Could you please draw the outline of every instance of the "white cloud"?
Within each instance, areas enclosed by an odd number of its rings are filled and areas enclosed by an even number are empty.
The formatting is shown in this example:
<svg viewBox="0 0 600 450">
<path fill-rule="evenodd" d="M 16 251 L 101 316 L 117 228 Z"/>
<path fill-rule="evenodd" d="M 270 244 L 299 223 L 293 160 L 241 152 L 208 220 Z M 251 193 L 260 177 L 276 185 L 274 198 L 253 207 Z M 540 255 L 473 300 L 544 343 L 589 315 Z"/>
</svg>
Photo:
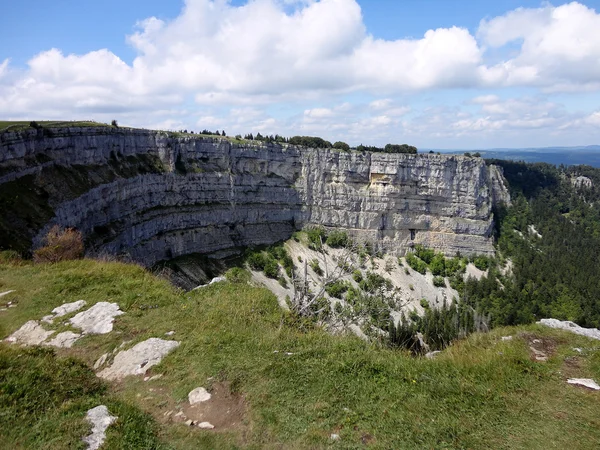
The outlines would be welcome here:
<svg viewBox="0 0 600 450">
<path fill-rule="evenodd" d="M 481 67 L 480 72 L 483 81 L 490 85 L 525 85 L 530 84 L 544 86 L 555 92 L 560 88 L 568 90 L 598 88 L 600 75 L 600 15 L 593 9 L 576 2 L 555 7 L 549 4 L 537 9 L 528 9 L 520 8 L 498 17 L 482 21 L 477 34 L 484 44 L 491 47 L 500 47 L 516 41 L 520 43 L 520 50 L 517 56 L 491 67 Z"/>
<path fill-rule="evenodd" d="M 7 118 L 85 118 L 129 120 L 132 125 L 155 126 L 174 129 L 195 127 L 285 134 L 314 133 L 332 139 L 387 142 L 420 133 L 440 137 L 495 133 L 510 130 L 567 130 L 597 127 L 598 114 L 571 114 L 545 97 L 501 100 L 497 90 L 512 86 L 524 86 L 543 93 L 587 91 L 600 93 L 600 14 L 576 1 L 557 7 L 547 4 L 539 8 L 519 8 L 504 15 L 482 21 L 475 36 L 460 26 L 427 30 L 422 37 L 387 40 L 374 38 L 365 27 L 360 6 L 355 0 L 252 0 L 238 7 L 225 0 L 186 0 L 180 15 L 169 22 L 152 17 L 139 21 L 135 32 L 126 38 L 137 54 L 131 65 L 107 48 L 80 55 L 64 54 L 58 49 L 50 49 L 32 57 L 25 68 L 12 68 L 8 59 L 0 63 L 0 109 Z M 414 98 L 422 93 L 459 88 L 485 88 L 488 92 L 469 101 L 466 110 L 448 108 L 418 109 L 399 97 Z M 287 110 L 279 115 L 267 113 L 266 106 L 286 104 Z M 347 100 L 350 93 L 370 100 Z"/>
</svg>

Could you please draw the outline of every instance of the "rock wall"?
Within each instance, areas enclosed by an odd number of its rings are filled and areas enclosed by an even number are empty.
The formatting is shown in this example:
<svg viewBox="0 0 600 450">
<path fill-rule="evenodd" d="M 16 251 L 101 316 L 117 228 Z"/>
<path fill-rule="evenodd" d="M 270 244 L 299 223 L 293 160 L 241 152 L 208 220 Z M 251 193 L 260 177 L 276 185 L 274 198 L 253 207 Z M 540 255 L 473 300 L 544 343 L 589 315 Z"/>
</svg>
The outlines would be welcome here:
<svg viewBox="0 0 600 450">
<path fill-rule="evenodd" d="M 225 256 L 249 245 L 270 244 L 290 237 L 293 231 L 310 224 L 346 229 L 358 238 L 368 240 L 388 252 L 402 254 L 417 242 L 449 254 L 492 253 L 493 203 L 509 200 L 504 179 L 496 167 L 487 167 L 481 158 L 427 154 L 418 155 L 346 152 L 269 144 L 238 144 L 224 138 L 183 137 L 163 132 L 105 127 L 91 128 L 68 128 L 7 133 L 0 136 L 0 202 L 3 212 L 0 222 L 0 247 L 22 250 L 40 245 L 48 229 L 55 224 L 77 228 L 84 233 L 89 253 L 127 254 L 134 260 L 149 266 L 159 261 L 191 253 Z"/>
</svg>

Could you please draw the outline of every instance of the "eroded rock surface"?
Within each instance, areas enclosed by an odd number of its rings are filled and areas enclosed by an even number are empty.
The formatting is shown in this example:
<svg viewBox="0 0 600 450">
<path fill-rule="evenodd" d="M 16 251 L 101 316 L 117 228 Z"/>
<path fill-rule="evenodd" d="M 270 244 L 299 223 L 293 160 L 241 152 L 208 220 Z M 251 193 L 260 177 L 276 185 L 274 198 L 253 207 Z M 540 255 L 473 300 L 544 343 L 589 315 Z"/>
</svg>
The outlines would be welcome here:
<svg viewBox="0 0 600 450">
<path fill-rule="evenodd" d="M 99 302 L 87 310 L 79 313 L 69 320 L 71 325 L 82 330 L 84 334 L 106 334 L 111 332 L 113 328 L 114 318 L 125 313 L 120 310 L 118 303 Z"/>
<path fill-rule="evenodd" d="M 111 416 L 106 405 L 100 405 L 88 411 L 86 417 L 87 421 L 92 424 L 92 433 L 82 440 L 88 445 L 87 450 L 98 450 L 103 444 L 106 438 L 106 431 L 108 427 L 118 419 L 119 417 Z"/>
<path fill-rule="evenodd" d="M 81 337 L 81 335 L 70 331 L 66 331 L 58 334 L 55 338 L 47 342 L 46 345 L 61 348 L 71 348 L 74 343 Z"/>
<path fill-rule="evenodd" d="M 45 330 L 39 322 L 34 320 L 30 320 L 23 325 L 20 329 L 16 331 L 7 338 L 6 339 L 7 342 L 28 346 L 41 344 L 55 332 L 51 330 Z"/>
<path fill-rule="evenodd" d="M 591 379 L 569 379 L 568 378 L 567 383 L 571 384 L 585 387 L 592 390 L 600 390 L 600 385 L 593 380 Z"/>
<path fill-rule="evenodd" d="M 178 341 L 165 340 L 158 338 L 151 338 L 147 340 L 139 343 L 130 349 L 117 353 L 111 366 L 98 373 L 99 377 L 110 380 L 118 380 L 130 375 L 141 375 L 145 374 L 147 370 L 160 362 L 162 358 L 180 345 Z"/>
<path fill-rule="evenodd" d="M 42 321 L 49 323 L 53 323 L 54 319 L 67 315 L 79 310 L 87 304 L 84 300 L 80 300 L 70 303 L 66 303 L 60 306 L 53 309 L 51 315 L 43 316 Z"/>
<path fill-rule="evenodd" d="M 89 253 L 125 254 L 146 265 L 192 253 L 203 253 L 218 257 L 225 256 L 244 246 L 274 243 L 289 238 L 293 231 L 310 224 L 346 229 L 357 238 L 371 241 L 383 252 L 402 254 L 413 244 L 423 244 L 449 254 L 492 253 L 493 204 L 510 201 L 501 169 L 487 166 L 482 159 L 456 155 L 363 153 L 259 143 L 237 144 L 224 139 L 204 137 L 179 137 L 163 132 L 106 127 L 19 131 L 0 134 L 0 188 L 18 188 L 31 197 L 22 201 L 45 202 L 33 224 L 18 207 L 7 210 L 4 219 L 10 232 L 6 234 L 7 244 L 23 246 L 23 250 L 40 244 L 51 226 L 75 227 L 84 234 Z M 63 178 L 68 176 L 74 183 L 64 186 Z"/>
</svg>

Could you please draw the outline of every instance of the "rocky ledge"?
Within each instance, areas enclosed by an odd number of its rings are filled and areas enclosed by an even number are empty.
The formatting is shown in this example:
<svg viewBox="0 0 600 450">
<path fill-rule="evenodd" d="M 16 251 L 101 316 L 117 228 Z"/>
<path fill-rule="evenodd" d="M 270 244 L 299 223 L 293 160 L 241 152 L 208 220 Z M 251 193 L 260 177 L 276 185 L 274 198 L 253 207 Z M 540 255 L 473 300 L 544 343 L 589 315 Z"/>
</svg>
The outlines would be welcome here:
<svg viewBox="0 0 600 450">
<path fill-rule="evenodd" d="M 493 206 L 501 202 L 509 202 L 506 184 L 499 167 L 489 166 L 480 158 L 451 155 L 421 154 L 416 155 L 350 152 L 327 149 L 312 149 L 279 144 L 241 143 L 224 138 L 211 138 L 154 131 L 108 127 L 91 128 L 57 128 L 0 134 L 0 247 L 26 251 L 39 245 L 49 228 L 55 224 L 78 229 L 85 235 L 87 252 L 123 255 L 148 266 L 186 254 L 200 253 L 218 257 L 229 255 L 246 246 L 272 243 L 289 238 L 293 231 L 312 224 L 345 229 L 357 238 L 371 241 L 377 248 L 390 253 L 403 254 L 414 244 L 423 244 L 449 254 L 492 253 Z"/>
</svg>

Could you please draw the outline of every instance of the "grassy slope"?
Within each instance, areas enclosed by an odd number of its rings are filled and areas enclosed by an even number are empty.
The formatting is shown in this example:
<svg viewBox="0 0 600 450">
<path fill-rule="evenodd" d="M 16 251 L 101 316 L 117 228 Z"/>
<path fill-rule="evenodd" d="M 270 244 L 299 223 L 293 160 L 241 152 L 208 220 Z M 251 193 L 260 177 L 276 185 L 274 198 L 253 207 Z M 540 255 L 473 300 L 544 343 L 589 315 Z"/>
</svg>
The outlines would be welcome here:
<svg viewBox="0 0 600 450">
<path fill-rule="evenodd" d="M 86 337 L 69 350 L 59 351 L 61 358 L 0 346 L 0 442 L 27 448 L 70 448 L 84 428 L 83 411 L 103 401 L 121 420 L 109 430 L 108 448 L 154 448 L 157 440 L 172 448 L 361 448 L 368 442 L 372 448 L 593 448 L 600 440 L 600 421 L 597 416 L 600 394 L 565 385 L 565 376 L 600 376 L 600 345 L 595 341 L 535 326 L 525 328 L 497 330 L 487 335 L 475 335 L 447 350 L 435 360 L 417 359 L 396 351 L 379 348 L 352 337 L 333 337 L 309 326 L 300 326 L 279 310 L 274 296 L 264 289 L 223 282 L 191 293 L 180 292 L 136 266 L 86 260 L 52 265 L 0 265 L 0 290 L 18 290 L 0 301 L 18 301 L 18 306 L 0 313 L 0 337 L 5 337 L 29 319 L 37 319 L 62 303 L 85 298 L 90 305 L 98 301 L 117 301 L 127 314 L 116 319 L 115 331 L 109 335 Z M 127 340 L 140 341 L 152 336 L 161 336 L 171 329 L 183 344 L 152 371 L 165 374 L 158 382 L 146 383 L 138 376 L 107 387 L 97 385 L 87 369 L 61 357 L 69 354 L 90 365 L 101 355 Z M 185 401 L 189 391 L 198 386 L 210 386 L 209 378 L 230 383 L 232 390 L 244 395 L 248 409 L 245 427 L 220 433 L 164 423 L 163 413 L 176 403 Z M 91 389 L 65 395 L 59 388 L 56 401 L 47 402 L 39 415 L 28 414 L 28 404 L 42 401 L 42 391 L 35 391 L 35 373 L 46 373 L 45 385 L 69 386 L 69 376 L 51 377 L 71 369 Z M 557 354 L 547 363 L 531 362 L 524 340 L 499 342 L 500 335 L 528 331 L 557 341 Z M 571 349 L 576 346 L 588 349 L 581 357 Z M 330 434 L 339 433 L 341 440 L 332 444 Z M 17 387 L 11 390 L 4 387 L 8 378 Z M 155 416 L 156 422 L 150 421 L 143 411 Z M 30 417 L 21 423 L 13 417 Z M 61 395 L 71 400 L 62 404 Z"/>
</svg>

